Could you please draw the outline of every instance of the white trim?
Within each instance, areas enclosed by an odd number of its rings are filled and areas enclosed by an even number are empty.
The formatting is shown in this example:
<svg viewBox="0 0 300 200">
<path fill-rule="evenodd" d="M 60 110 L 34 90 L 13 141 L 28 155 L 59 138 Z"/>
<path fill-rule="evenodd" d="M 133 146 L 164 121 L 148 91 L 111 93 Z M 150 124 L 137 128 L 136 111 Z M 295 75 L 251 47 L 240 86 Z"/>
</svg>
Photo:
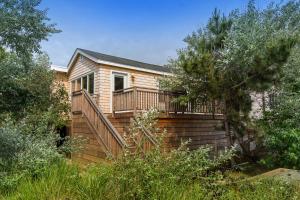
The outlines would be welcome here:
<svg viewBox="0 0 300 200">
<path fill-rule="evenodd" d="M 88 75 L 93 74 L 94 83 L 93 86 L 93 95 L 97 94 L 96 93 L 96 89 L 95 91 L 96 87 L 95 89 L 96 85 L 96 79 L 95 72 L 91 73 Z M 88 79 L 88 90 L 89 88 L 89 77 Z M 89 93 L 89 90 L 88 91 Z"/>
<path fill-rule="evenodd" d="M 72 79 L 70 79 L 71 87 L 72 87 L 72 82 L 75 81 L 75 91 L 77 87 L 77 80 L 80 79 L 81 81 L 80 89 L 83 89 L 83 77 L 85 77 L 86 75 L 87 79 L 87 90 L 89 93 L 89 75 L 93 74 L 94 78 L 93 91 L 93 96 L 95 93 L 95 84 L 96 86 L 95 82 L 96 78 L 95 80 L 96 76 L 95 78 L 95 72 L 94 71 L 88 72 L 82 75 Z M 72 88 L 71 89 L 72 92 Z"/>
<path fill-rule="evenodd" d="M 112 93 L 114 90 L 114 74 L 115 74 L 119 75 L 118 74 L 122 76 L 123 74 L 124 78 L 124 88 L 126 88 L 130 87 L 129 80 L 130 73 L 121 71 L 114 70 L 110 70 L 110 98 L 109 103 L 110 107 L 110 111 L 112 114 Z"/>
<path fill-rule="evenodd" d="M 112 62 L 102 60 L 98 59 L 95 58 L 89 55 L 78 49 L 77 48 L 73 55 L 68 65 L 68 69 L 67 73 L 70 73 L 71 67 L 73 64 L 78 54 L 80 54 L 99 64 L 109 65 L 123 68 L 130 69 L 138 71 L 141 71 L 150 73 L 164 75 L 172 75 L 172 73 L 158 71 L 147 69 L 145 69 L 128 65 Z"/>
</svg>

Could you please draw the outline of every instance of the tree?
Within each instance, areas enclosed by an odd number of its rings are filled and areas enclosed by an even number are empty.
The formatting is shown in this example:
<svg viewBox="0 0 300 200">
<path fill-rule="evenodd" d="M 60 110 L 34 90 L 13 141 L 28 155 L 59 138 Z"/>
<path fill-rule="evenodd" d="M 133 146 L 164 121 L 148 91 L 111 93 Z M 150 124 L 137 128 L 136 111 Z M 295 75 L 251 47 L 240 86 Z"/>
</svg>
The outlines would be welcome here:
<svg viewBox="0 0 300 200">
<path fill-rule="evenodd" d="M 31 57 L 32 53 L 40 53 L 40 42 L 47 39 L 51 34 L 59 32 L 60 31 L 55 28 L 55 24 L 47 24 L 46 22 L 50 20 L 47 16 L 47 10 L 40 10 L 36 7 L 40 6 L 41 0 L 0 0 L 0 44 L 2 48 L 9 49 L 27 61 Z"/>
<path fill-rule="evenodd" d="M 271 109 L 265 112 L 263 118 L 259 120 L 259 124 L 264 134 L 264 145 L 268 151 L 261 162 L 269 167 L 284 167 L 300 169 L 300 160 L 299 156 L 300 152 L 300 127 L 299 123 L 300 119 L 300 67 L 300 47 L 299 44 L 293 50 L 287 63 L 283 68 L 283 74 L 278 85 L 273 90 L 275 93 L 275 98 Z"/>
<path fill-rule="evenodd" d="M 58 120 L 64 118 L 68 109 L 66 104 L 67 96 L 66 92 L 59 86 L 54 86 L 54 75 L 49 68 L 50 64 L 49 59 L 46 55 L 41 54 L 40 47 L 40 42 L 47 39 L 51 34 L 59 32 L 55 27 L 55 24 L 46 24 L 50 20 L 47 16 L 47 10 L 39 10 L 38 7 L 41 2 L 40 0 L 0 0 L 0 83 L 0 114 L 8 113 L 12 114 L 15 119 L 22 119 L 26 116 L 33 116 L 39 113 L 48 113 L 57 124 L 62 124 Z M 58 88 L 53 92 L 54 87 Z M 52 114 L 50 115 L 50 109 Z"/>
<path fill-rule="evenodd" d="M 251 96 L 251 92 L 260 92 L 268 90 L 280 77 L 282 71 L 282 67 L 286 62 L 294 45 L 298 42 L 299 28 L 299 19 L 300 13 L 299 2 L 291 1 L 283 5 L 275 5 L 271 4 L 267 9 L 260 11 L 255 8 L 254 1 L 250 1 L 245 12 L 234 11 L 227 17 L 221 17 L 219 12 L 214 12 L 206 27 L 189 36 L 184 40 L 187 44 L 187 47 L 178 51 L 178 59 L 170 61 L 170 66 L 175 75 L 164 82 L 165 87 L 171 90 L 182 90 L 186 91 L 186 95 L 179 98 L 180 101 L 184 103 L 191 99 L 200 101 L 207 100 L 219 100 L 224 102 L 226 122 L 234 129 L 235 136 L 246 154 L 247 150 L 243 145 L 241 137 L 250 121 L 249 114 L 252 105 Z M 226 131 L 229 132 L 228 126 Z"/>
</svg>

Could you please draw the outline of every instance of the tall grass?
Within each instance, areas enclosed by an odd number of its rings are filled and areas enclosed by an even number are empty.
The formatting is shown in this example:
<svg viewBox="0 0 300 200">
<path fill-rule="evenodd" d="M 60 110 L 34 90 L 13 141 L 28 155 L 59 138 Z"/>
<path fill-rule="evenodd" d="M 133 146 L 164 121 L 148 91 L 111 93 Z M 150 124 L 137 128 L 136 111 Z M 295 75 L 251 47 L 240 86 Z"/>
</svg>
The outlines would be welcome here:
<svg viewBox="0 0 300 200">
<path fill-rule="evenodd" d="M 202 180 L 198 179 L 182 182 L 174 179 L 174 180 L 165 177 L 157 178 L 151 178 L 146 181 L 142 174 L 138 174 L 138 176 L 132 177 L 132 183 L 127 182 L 125 173 L 116 170 L 114 164 L 106 164 L 90 167 L 85 170 L 80 170 L 75 164 L 67 164 L 62 162 L 48 168 L 48 170 L 40 177 L 36 178 L 28 177 L 23 180 L 15 191 L 2 197 L 4 199 L 13 200 L 17 199 L 28 200 L 36 200 L 45 199 L 52 200 L 63 199 L 82 200 L 109 199 L 173 199 L 177 200 L 186 199 L 205 199 L 209 200 L 218 199 L 243 199 L 247 200 L 266 199 L 276 200 L 287 199 L 300 199 L 299 191 L 297 191 L 295 186 L 279 180 L 274 180 L 270 179 L 260 180 L 250 182 L 244 181 L 237 183 L 232 182 L 224 176 L 221 181 L 214 178 Z"/>
</svg>

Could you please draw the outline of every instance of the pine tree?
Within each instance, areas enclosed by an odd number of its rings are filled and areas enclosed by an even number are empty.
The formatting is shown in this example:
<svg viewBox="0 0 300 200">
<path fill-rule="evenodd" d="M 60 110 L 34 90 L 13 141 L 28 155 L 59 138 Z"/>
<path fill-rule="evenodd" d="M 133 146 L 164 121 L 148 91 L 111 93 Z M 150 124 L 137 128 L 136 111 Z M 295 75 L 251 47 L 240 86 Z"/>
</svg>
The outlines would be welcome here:
<svg viewBox="0 0 300 200">
<path fill-rule="evenodd" d="M 178 98 L 180 102 L 185 103 L 190 100 L 207 101 L 218 100 L 224 102 L 226 124 L 234 129 L 235 136 L 246 154 L 248 153 L 241 140 L 246 128 L 250 123 L 249 114 L 252 104 L 250 93 L 268 91 L 280 77 L 283 66 L 289 57 L 291 50 L 298 41 L 299 29 L 299 21 L 300 11 L 299 2 L 291 1 L 283 5 L 271 5 L 266 9 L 262 11 L 257 10 L 253 1 L 249 1 L 247 10 L 243 12 L 235 11 L 228 16 L 221 16 L 219 11 L 215 10 L 208 22 L 206 27 L 201 29 L 185 38 L 187 47 L 178 51 L 178 58 L 171 61 L 169 65 L 175 75 L 166 80 L 163 85 L 170 90 L 183 90 L 187 94 Z M 227 132 L 229 132 L 227 125 Z"/>
</svg>

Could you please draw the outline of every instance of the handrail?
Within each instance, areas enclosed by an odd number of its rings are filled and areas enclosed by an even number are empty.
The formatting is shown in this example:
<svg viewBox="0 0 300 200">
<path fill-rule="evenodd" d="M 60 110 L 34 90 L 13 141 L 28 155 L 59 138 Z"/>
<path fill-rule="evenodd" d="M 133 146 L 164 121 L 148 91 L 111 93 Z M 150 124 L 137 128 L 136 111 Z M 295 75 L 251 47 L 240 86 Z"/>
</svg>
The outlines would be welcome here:
<svg viewBox="0 0 300 200">
<path fill-rule="evenodd" d="M 72 111 L 75 115 L 75 113 L 82 113 L 85 117 L 91 129 L 96 133 L 97 141 L 99 138 L 102 144 L 103 142 L 104 147 L 109 154 L 117 157 L 124 149 L 128 147 L 128 145 L 111 123 L 101 110 L 96 104 L 90 95 L 84 90 L 79 90 L 81 91 L 76 91 L 72 93 Z"/>
<path fill-rule="evenodd" d="M 102 137 L 99 137 L 101 142 L 104 146 L 106 150 L 105 152 L 109 153 L 111 156 L 111 153 L 107 144 L 106 145 Z M 97 132 L 97 130 L 93 127 L 92 123 L 88 120 L 86 120 L 88 124 L 93 130 L 93 131 Z M 83 114 L 87 119 L 87 116 L 84 112 Z M 97 136 L 99 136 L 98 133 Z"/>
<path fill-rule="evenodd" d="M 185 94 L 181 92 L 175 92 L 165 91 L 153 88 L 137 87 L 131 87 L 129 88 L 122 89 L 113 92 L 113 113 L 128 111 L 136 113 L 138 111 L 147 110 L 152 107 L 156 108 L 160 111 L 167 113 L 165 114 L 174 113 L 183 113 L 206 114 L 210 114 L 213 116 L 223 114 L 223 110 L 221 102 L 217 101 L 206 101 L 200 102 L 193 100 L 184 105 L 177 101 L 176 102 L 176 98 Z"/>
<path fill-rule="evenodd" d="M 158 141 L 148 129 L 142 125 L 141 124 L 141 128 L 145 136 L 150 140 L 153 145 L 157 145 L 160 143 Z M 135 121 L 136 123 L 136 119 L 134 119 Z"/>
<path fill-rule="evenodd" d="M 150 88 L 137 86 L 134 86 L 126 88 L 113 91 L 113 93 L 121 93 L 129 91 L 133 91 L 135 89 L 139 91 L 150 91 L 164 93 L 175 94 L 173 95 L 185 94 L 182 92 L 173 92 L 165 90 L 155 89 L 157 88 Z"/>
<path fill-rule="evenodd" d="M 115 138 L 119 143 L 121 146 L 126 147 L 127 145 L 126 143 L 115 128 L 113 126 L 111 123 L 104 114 L 98 107 L 95 103 L 91 98 L 89 94 L 88 94 L 86 90 L 82 90 L 84 95 L 89 102 L 90 104 L 93 108 L 99 115 L 98 115 L 101 119 L 103 122 L 107 127 Z"/>
</svg>

